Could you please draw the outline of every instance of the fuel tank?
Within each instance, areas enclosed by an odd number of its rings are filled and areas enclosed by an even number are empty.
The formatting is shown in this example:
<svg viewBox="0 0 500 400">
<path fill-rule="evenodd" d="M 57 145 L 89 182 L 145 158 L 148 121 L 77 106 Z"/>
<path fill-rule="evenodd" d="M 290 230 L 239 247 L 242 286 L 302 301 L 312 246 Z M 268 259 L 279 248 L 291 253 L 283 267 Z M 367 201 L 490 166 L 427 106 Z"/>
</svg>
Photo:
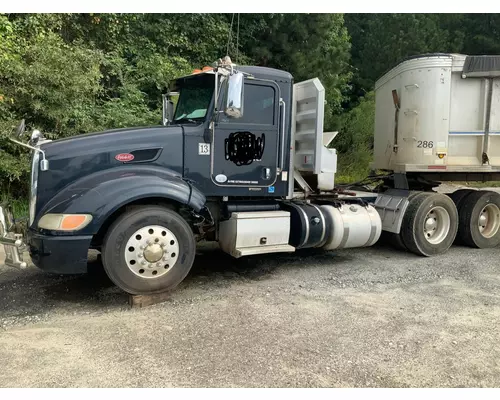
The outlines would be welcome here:
<svg viewBox="0 0 500 400">
<path fill-rule="evenodd" d="M 365 247 L 375 244 L 380 237 L 382 230 L 382 224 L 379 214 L 372 205 L 351 203 L 343 203 L 328 205 L 321 205 L 309 203 L 289 203 L 281 207 L 290 213 L 290 229 L 289 244 L 297 249 L 306 248 L 321 248 L 325 250 L 331 250 L 344 248 Z"/>
</svg>

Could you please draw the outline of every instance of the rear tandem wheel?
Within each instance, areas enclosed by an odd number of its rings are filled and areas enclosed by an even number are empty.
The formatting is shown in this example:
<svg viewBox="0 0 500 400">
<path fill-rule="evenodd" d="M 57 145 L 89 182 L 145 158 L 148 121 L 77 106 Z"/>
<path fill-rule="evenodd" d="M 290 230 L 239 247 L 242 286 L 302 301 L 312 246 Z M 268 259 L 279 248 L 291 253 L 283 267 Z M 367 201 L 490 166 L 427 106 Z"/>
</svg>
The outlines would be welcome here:
<svg viewBox="0 0 500 400">
<path fill-rule="evenodd" d="M 492 191 L 474 191 L 465 197 L 461 205 L 459 211 L 459 222 L 458 235 L 465 244 L 472 247 L 481 248 L 488 248 L 495 247 L 500 244 L 500 194 Z"/>
<path fill-rule="evenodd" d="M 418 255 L 427 256 L 437 255 L 445 252 L 450 248 L 454 241 L 458 230 L 458 212 L 454 202 L 446 195 L 438 193 L 423 192 L 416 195 L 411 199 L 402 221 L 401 232 L 400 234 L 403 242 L 410 251 Z"/>
<path fill-rule="evenodd" d="M 476 191 L 477 190 L 469 189 L 459 189 L 447 195 L 454 201 L 456 207 L 459 214 L 459 220 L 460 218 L 462 205 L 470 194 Z M 460 233 L 457 233 L 454 243 L 455 244 L 459 245 L 464 244 Z M 459 226 L 459 232 L 460 230 L 460 224 Z"/>
</svg>

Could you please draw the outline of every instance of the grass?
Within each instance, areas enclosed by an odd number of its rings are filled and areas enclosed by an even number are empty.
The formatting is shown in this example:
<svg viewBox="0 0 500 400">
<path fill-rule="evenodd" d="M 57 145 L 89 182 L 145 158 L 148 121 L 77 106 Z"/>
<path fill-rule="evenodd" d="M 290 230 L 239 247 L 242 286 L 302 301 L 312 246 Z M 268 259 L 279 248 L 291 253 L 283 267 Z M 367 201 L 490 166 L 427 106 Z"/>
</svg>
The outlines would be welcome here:
<svg viewBox="0 0 500 400">
<path fill-rule="evenodd" d="M 338 184 L 350 184 L 365 179 L 369 173 L 369 164 L 371 161 L 371 154 L 363 149 L 359 149 L 357 152 L 349 154 L 338 154 L 337 173 L 335 179 Z"/>
<path fill-rule="evenodd" d="M 0 204 L 8 204 L 11 209 L 15 219 L 27 218 L 29 215 L 29 206 L 28 199 L 16 199 L 6 195 L 2 194 L 0 197 Z"/>
<path fill-rule="evenodd" d="M 469 186 L 475 188 L 494 187 L 500 187 L 500 181 L 477 182 L 476 181 L 468 182 L 467 182 L 458 181 L 456 182 L 452 182 L 452 183 L 463 186 Z"/>
</svg>

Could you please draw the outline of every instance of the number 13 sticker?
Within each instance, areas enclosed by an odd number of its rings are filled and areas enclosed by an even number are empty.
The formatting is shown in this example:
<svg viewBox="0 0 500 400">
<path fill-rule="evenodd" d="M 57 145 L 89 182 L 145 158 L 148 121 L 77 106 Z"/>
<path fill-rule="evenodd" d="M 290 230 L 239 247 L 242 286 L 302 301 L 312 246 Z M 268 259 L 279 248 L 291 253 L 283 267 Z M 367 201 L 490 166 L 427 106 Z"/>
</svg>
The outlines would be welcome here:
<svg viewBox="0 0 500 400">
<path fill-rule="evenodd" d="M 198 154 L 201 155 L 210 155 L 210 144 L 204 143 L 199 143 L 198 148 Z"/>
</svg>

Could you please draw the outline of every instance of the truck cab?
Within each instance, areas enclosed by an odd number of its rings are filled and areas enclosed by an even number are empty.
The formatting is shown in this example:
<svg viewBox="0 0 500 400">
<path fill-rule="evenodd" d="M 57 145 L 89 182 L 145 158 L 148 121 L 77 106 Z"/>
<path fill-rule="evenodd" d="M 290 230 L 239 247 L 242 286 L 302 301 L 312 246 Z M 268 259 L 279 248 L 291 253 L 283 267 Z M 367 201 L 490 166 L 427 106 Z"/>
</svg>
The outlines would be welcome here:
<svg viewBox="0 0 500 400">
<path fill-rule="evenodd" d="M 291 103 L 293 79 L 291 75 L 283 71 L 262 67 L 238 67 L 241 79 L 238 83 L 242 93 L 244 108 L 241 115 L 231 115 L 225 112 L 227 107 L 229 91 L 228 82 L 218 75 L 211 69 L 177 79 L 173 88 L 179 95 L 174 117 L 169 122 L 169 127 L 179 126 L 183 129 L 184 147 L 183 177 L 194 182 L 194 186 L 207 196 L 230 196 L 271 197 L 287 195 L 289 181 L 286 173 L 289 169 L 290 151 L 279 151 L 290 147 L 290 115 L 285 112 Z M 281 171 L 285 171 L 285 181 Z"/>
<path fill-rule="evenodd" d="M 111 130 L 52 141 L 46 140 L 40 132 L 34 132 L 27 144 L 17 137 L 11 140 L 32 150 L 32 164 L 29 220 L 25 239 L 10 230 L 10 214 L 6 208 L 0 209 L 3 228 L 0 240 L 7 250 L 7 264 L 23 268 L 22 249 L 26 245 L 33 263 L 44 271 L 61 274 L 85 273 L 89 248 L 101 251 L 104 270 L 115 284 L 130 294 L 151 294 L 172 289 L 183 280 L 191 268 L 196 252 L 196 243 L 202 240 L 217 241 L 223 251 L 235 257 L 278 252 L 289 252 L 312 247 L 330 250 L 341 248 L 371 246 L 381 235 L 381 218 L 366 198 L 340 196 L 335 189 L 336 151 L 328 147 L 336 133 L 323 133 L 324 89 L 317 78 L 295 84 L 290 73 L 274 69 L 252 66 L 237 66 L 227 57 L 211 66 L 175 80 L 164 98 L 163 123 L 159 126 Z M 368 193 L 373 202 L 376 195 Z"/>
</svg>

